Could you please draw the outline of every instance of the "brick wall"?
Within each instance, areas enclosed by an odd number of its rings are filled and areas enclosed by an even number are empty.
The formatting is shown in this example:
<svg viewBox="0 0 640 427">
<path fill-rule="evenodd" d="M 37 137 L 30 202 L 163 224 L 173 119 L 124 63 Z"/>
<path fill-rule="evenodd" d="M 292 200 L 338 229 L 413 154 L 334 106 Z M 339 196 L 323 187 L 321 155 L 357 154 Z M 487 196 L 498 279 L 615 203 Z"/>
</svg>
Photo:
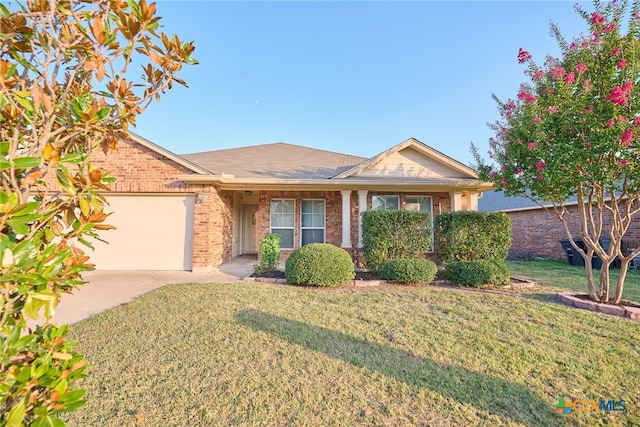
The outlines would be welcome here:
<svg viewBox="0 0 640 427">
<path fill-rule="evenodd" d="M 566 255 L 559 241 L 567 238 L 563 225 L 552 210 L 537 209 L 507 212 L 512 221 L 512 245 L 508 255 L 513 258 L 527 258 L 538 257 L 565 260 Z M 574 239 L 580 238 L 580 230 L 576 206 L 570 206 L 565 216 Z M 635 245 L 640 243 L 640 217 L 631 226 L 622 243 L 628 245 Z M 605 214 L 605 227 L 602 238 L 607 239 L 610 223 L 610 217 Z"/>
<path fill-rule="evenodd" d="M 194 211 L 192 266 L 193 271 L 207 271 L 231 259 L 231 241 L 233 197 L 231 191 L 218 191 L 214 186 L 206 184 L 189 184 L 179 180 L 178 176 L 193 173 L 190 169 L 167 158 L 155 151 L 133 141 L 120 141 L 117 150 L 106 155 L 100 150 L 91 154 L 92 165 L 102 167 L 118 180 L 111 185 L 111 191 L 121 193 L 188 193 L 197 195 Z"/>
</svg>

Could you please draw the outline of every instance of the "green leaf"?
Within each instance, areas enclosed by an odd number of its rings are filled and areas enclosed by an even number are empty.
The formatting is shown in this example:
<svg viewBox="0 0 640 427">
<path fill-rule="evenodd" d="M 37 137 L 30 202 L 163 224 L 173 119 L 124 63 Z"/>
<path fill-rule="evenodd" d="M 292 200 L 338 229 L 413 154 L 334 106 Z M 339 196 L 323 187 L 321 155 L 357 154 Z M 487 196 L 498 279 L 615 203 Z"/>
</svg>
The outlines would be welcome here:
<svg viewBox="0 0 640 427">
<path fill-rule="evenodd" d="M 25 235 L 29 233 L 29 228 L 24 222 L 17 220 L 7 220 L 6 222 L 16 234 L 21 235 Z"/>
<path fill-rule="evenodd" d="M 79 389 L 77 390 L 69 391 L 60 397 L 59 402 L 64 403 L 68 403 L 75 402 L 82 398 L 86 392 L 87 391 L 83 389 Z"/>
<path fill-rule="evenodd" d="M 112 110 L 110 107 L 102 107 L 92 118 L 92 120 L 96 121 L 101 120 L 108 116 Z"/>
<path fill-rule="evenodd" d="M 9 11 L 4 5 L 5 4 L 0 3 L 0 14 L 2 14 L 2 16 L 6 17 L 10 16 L 10 12 Z"/>
<path fill-rule="evenodd" d="M 15 406 L 10 410 L 6 425 L 8 427 L 18 427 L 22 426 L 25 414 L 25 408 L 26 410 L 24 399 L 19 404 Z"/>
<path fill-rule="evenodd" d="M 41 204 L 40 202 L 29 202 L 25 204 L 19 209 L 19 210 L 13 213 L 16 216 L 21 216 L 29 214 L 31 214 L 37 210 Z"/>
<path fill-rule="evenodd" d="M 15 94 L 15 101 L 19 104 L 27 111 L 31 112 L 34 110 L 34 106 L 33 101 L 30 97 L 30 95 L 31 95 L 29 91 L 16 91 Z"/>
<path fill-rule="evenodd" d="M 0 155 L 2 156 L 6 156 L 9 152 L 9 150 L 11 145 L 9 141 L 2 141 L 4 142 L 0 142 Z"/>
<path fill-rule="evenodd" d="M 42 158 L 38 157 L 21 157 L 13 159 L 13 163 L 14 167 L 20 169 L 24 169 L 36 167 L 41 166 L 42 162 Z"/>
<path fill-rule="evenodd" d="M 35 420 L 31 425 L 31 427 L 65 427 L 65 423 L 58 418 L 50 416 L 44 416 L 46 417 L 41 417 Z"/>
<path fill-rule="evenodd" d="M 71 164 L 79 163 L 85 160 L 86 158 L 86 154 L 82 153 L 70 153 L 64 155 L 60 157 L 59 162 L 66 163 L 73 163 Z"/>
</svg>

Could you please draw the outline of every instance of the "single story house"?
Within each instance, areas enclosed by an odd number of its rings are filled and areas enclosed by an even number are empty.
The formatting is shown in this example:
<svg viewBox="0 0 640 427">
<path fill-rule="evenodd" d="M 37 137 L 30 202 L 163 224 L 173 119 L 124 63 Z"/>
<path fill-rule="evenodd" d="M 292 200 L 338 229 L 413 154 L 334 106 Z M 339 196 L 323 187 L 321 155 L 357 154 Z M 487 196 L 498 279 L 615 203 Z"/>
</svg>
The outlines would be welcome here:
<svg viewBox="0 0 640 427">
<path fill-rule="evenodd" d="M 566 260 L 566 253 L 559 241 L 568 239 L 565 229 L 550 205 L 538 205 L 526 197 L 507 197 L 502 193 L 491 190 L 484 193 L 479 203 L 479 211 L 499 211 L 507 213 L 512 221 L 512 244 L 509 254 L 509 258 L 524 258 L 529 259 L 538 257 L 551 259 Z M 567 208 L 565 216 L 574 240 L 580 238 L 580 230 L 577 209 L 577 202 L 575 198 L 564 203 Z M 623 250 L 635 247 L 640 244 L 640 219 L 632 224 L 623 240 Z M 605 215 L 605 227 L 602 239 L 606 239 L 608 231 L 606 227 L 612 218 Z"/>
<path fill-rule="evenodd" d="M 92 259 L 98 269 L 174 270 L 208 271 L 236 256 L 257 253 L 262 236 L 272 232 L 281 234 L 281 248 L 285 257 L 294 249 L 311 242 L 326 242 L 349 250 L 355 257 L 362 246 L 360 213 L 368 209 L 410 209 L 435 213 L 456 210 L 477 210 L 479 196 L 493 185 L 479 180 L 473 169 L 411 138 L 372 158 L 366 158 L 282 143 L 277 143 L 181 155 L 174 154 L 132 133 L 129 139 L 120 142 L 117 151 L 107 154 L 92 153 L 92 162 L 111 172 L 118 180 L 106 195 L 112 214 L 107 221 L 118 229 L 101 234 L 110 244 L 96 241 Z"/>
</svg>

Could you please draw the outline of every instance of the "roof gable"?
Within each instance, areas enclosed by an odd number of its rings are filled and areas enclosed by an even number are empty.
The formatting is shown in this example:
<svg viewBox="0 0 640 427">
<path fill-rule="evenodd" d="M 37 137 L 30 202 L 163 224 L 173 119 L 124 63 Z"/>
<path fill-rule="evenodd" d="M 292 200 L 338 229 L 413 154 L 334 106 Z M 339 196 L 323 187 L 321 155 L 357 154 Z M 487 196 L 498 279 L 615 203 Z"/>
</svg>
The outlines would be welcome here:
<svg viewBox="0 0 640 427">
<path fill-rule="evenodd" d="M 432 179 L 449 178 L 466 178 L 477 179 L 477 175 L 474 170 L 428 146 L 413 138 L 411 138 L 377 155 L 334 177 L 337 178 L 351 178 L 378 177 Z"/>
</svg>

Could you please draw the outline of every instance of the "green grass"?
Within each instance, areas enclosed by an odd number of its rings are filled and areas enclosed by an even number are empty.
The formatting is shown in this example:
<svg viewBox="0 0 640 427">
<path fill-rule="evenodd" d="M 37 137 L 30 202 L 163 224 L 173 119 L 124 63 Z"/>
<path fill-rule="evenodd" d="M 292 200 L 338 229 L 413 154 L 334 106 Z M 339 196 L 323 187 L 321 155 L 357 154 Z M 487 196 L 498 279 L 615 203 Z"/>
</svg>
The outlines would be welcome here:
<svg viewBox="0 0 640 427">
<path fill-rule="evenodd" d="M 565 289 L 587 293 L 587 286 L 585 268 L 582 266 L 571 266 L 567 262 L 550 260 L 540 261 L 517 261 L 511 260 L 506 262 L 513 276 L 526 277 L 534 280 L 540 285 L 554 291 Z M 623 291 L 623 300 L 631 301 L 640 303 L 640 272 L 636 270 L 628 270 Z M 610 269 L 610 294 L 612 297 L 615 289 L 619 271 L 618 269 Z M 595 285 L 597 290 L 599 285 L 599 270 L 593 270 Z"/>
<path fill-rule="evenodd" d="M 170 285 L 156 290 L 129 303 L 76 324 L 73 333 L 91 366 L 90 376 L 82 385 L 88 389 L 89 403 L 66 417 L 70 426 L 254 426 L 364 426 L 375 425 L 402 426 L 427 425 L 439 426 L 508 425 L 545 426 L 562 425 L 639 425 L 640 323 L 563 306 L 550 299 L 547 286 L 525 291 L 481 291 L 426 287 L 392 287 L 325 290 L 276 285 L 235 283 Z M 589 412 L 560 415 L 553 409 L 559 399 L 625 399 L 628 409 L 625 413 Z"/>
</svg>

